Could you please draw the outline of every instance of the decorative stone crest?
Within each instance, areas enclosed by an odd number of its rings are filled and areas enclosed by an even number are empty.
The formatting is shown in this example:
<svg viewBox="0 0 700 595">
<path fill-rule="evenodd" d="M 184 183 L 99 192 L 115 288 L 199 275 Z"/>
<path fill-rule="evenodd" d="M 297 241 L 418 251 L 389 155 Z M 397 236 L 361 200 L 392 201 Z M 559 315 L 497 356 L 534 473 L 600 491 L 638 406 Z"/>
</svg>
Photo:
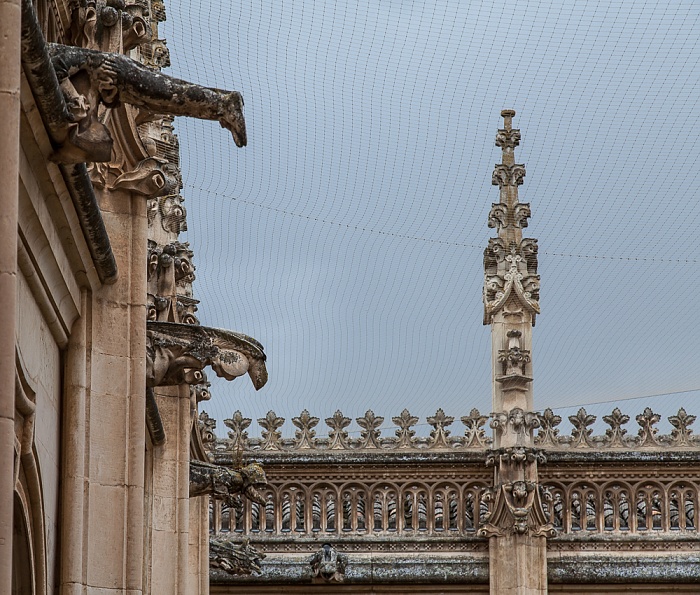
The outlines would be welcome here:
<svg viewBox="0 0 700 595">
<path fill-rule="evenodd" d="M 292 418 L 292 422 L 298 429 L 295 433 L 295 449 L 309 449 L 314 448 L 316 439 L 315 438 L 316 431 L 313 429 L 320 421 L 318 417 L 314 417 L 309 414 L 308 410 L 304 409 L 301 414 L 297 417 Z"/>
<path fill-rule="evenodd" d="M 450 431 L 446 428 L 454 422 L 454 417 L 446 415 L 440 407 L 433 416 L 427 418 L 428 423 L 433 427 L 430 433 L 429 448 L 449 448 L 449 439 Z"/>
<path fill-rule="evenodd" d="M 329 438 L 330 442 L 329 449 L 345 449 L 349 448 L 348 439 L 348 433 L 345 429 L 353 420 L 343 415 L 338 409 L 332 417 L 326 418 L 325 423 L 330 427 Z"/>
<path fill-rule="evenodd" d="M 408 409 L 404 409 L 399 416 L 392 417 L 392 421 L 399 427 L 395 432 L 398 439 L 396 446 L 398 448 L 409 448 L 412 446 L 414 438 L 416 432 L 411 429 L 419 420 L 419 418 L 411 415 Z"/>
<path fill-rule="evenodd" d="M 367 410 L 364 417 L 356 418 L 356 421 L 362 429 L 360 439 L 359 448 L 381 448 L 380 439 L 380 429 L 381 425 L 384 421 L 384 418 L 376 416 L 372 410 Z"/>
<path fill-rule="evenodd" d="M 331 544 L 326 543 L 322 545 L 319 551 L 314 554 L 309 561 L 313 577 L 323 582 L 340 582 L 344 581 L 345 575 L 345 570 L 347 566 L 348 560 L 346 555 L 341 553 Z"/>
<path fill-rule="evenodd" d="M 479 413 L 478 409 L 473 408 L 468 416 L 463 416 L 460 418 L 465 427 L 465 440 L 464 447 L 471 448 L 486 447 L 491 444 L 491 439 L 487 437 L 483 428 L 488 418 L 488 417 Z"/>
<path fill-rule="evenodd" d="M 232 443 L 233 449 L 237 451 L 246 449 L 248 445 L 248 434 L 246 430 L 250 425 L 252 421 L 251 418 L 245 418 L 238 409 L 234 413 L 232 417 L 224 420 L 224 424 L 231 430 L 227 433 Z"/>
<path fill-rule="evenodd" d="M 280 450 L 281 446 L 280 444 L 281 434 L 279 428 L 285 423 L 285 418 L 278 417 L 274 411 L 269 410 L 264 418 L 260 418 L 257 420 L 259 425 L 263 428 L 262 437 L 263 439 L 262 450 Z"/>
</svg>

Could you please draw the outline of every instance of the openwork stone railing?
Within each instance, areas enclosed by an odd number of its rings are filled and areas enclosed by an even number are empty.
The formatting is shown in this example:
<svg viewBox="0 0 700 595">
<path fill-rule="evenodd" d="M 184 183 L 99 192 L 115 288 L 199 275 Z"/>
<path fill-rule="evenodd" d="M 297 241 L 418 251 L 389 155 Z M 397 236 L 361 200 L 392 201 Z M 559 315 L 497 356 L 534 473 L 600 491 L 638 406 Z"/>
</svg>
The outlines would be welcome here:
<svg viewBox="0 0 700 595">
<path fill-rule="evenodd" d="M 689 480 L 671 481 L 629 481 L 611 480 L 604 482 L 578 482 L 568 485 L 561 482 L 552 482 L 545 485 L 552 497 L 545 512 L 557 530 L 569 534 L 579 532 L 585 533 L 650 534 L 657 532 L 697 532 L 698 483 Z"/>
<path fill-rule="evenodd" d="M 252 535 L 322 538 L 336 540 L 347 535 L 403 536 L 409 537 L 434 535 L 453 536 L 474 535 L 487 510 L 481 496 L 486 483 L 449 481 L 427 482 L 408 481 L 330 482 L 319 479 L 309 482 L 287 482 L 263 493 L 267 504 L 263 505 L 239 498 L 237 507 L 230 507 L 220 501 L 211 505 L 211 528 L 214 533 L 236 533 Z"/>
</svg>

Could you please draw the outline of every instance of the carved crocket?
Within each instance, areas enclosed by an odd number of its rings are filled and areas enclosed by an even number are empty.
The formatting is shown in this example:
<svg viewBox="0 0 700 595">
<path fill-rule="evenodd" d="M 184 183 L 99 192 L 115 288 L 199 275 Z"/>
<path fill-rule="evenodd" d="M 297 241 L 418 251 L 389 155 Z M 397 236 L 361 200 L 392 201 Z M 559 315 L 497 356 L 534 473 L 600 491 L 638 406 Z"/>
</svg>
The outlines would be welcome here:
<svg viewBox="0 0 700 595">
<path fill-rule="evenodd" d="M 257 463 L 251 463 L 238 470 L 233 470 L 193 459 L 190 463 L 190 476 L 189 493 L 190 497 L 209 495 L 213 498 L 223 500 L 230 506 L 235 507 L 236 503 L 235 495 L 241 494 L 252 501 L 265 505 L 265 500 L 258 490 L 266 488 L 268 484 L 265 473 L 261 465 Z"/>
<path fill-rule="evenodd" d="M 147 321 L 147 376 L 146 383 L 148 387 L 177 385 L 182 384 L 199 384 L 202 380 L 202 369 L 210 365 L 217 375 L 229 381 L 248 372 L 256 391 L 264 386 L 268 378 L 263 347 L 255 339 L 243 334 L 221 329 L 177 323 Z"/>
<path fill-rule="evenodd" d="M 236 544 L 227 540 L 221 540 L 211 538 L 209 544 L 209 554 L 210 568 L 223 570 L 234 575 L 249 575 L 254 573 L 258 574 L 261 573 L 261 560 L 265 558 L 265 555 L 250 544 L 248 539 L 244 538 L 241 544 Z"/>
<path fill-rule="evenodd" d="M 152 114 L 194 117 L 200 119 L 219 121 L 222 127 L 230 131 L 237 146 L 242 147 L 248 143 L 243 112 L 243 99 L 240 93 L 201 86 L 160 73 L 124 55 L 59 44 L 48 44 L 50 57 L 73 121 L 69 136 L 71 146 L 64 146 L 56 156 L 61 162 L 110 161 L 113 141 L 107 127 L 98 119 L 99 104 L 113 109 L 121 104 L 130 104 Z"/>
</svg>

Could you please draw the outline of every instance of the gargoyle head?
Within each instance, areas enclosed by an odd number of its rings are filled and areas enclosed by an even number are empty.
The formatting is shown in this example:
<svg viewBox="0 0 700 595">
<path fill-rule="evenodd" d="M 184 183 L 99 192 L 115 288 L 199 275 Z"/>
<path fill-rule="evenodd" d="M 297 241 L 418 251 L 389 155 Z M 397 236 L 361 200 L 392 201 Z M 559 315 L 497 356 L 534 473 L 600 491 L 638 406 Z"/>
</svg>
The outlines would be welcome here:
<svg viewBox="0 0 700 595">
<path fill-rule="evenodd" d="M 220 125 L 231 132 L 235 143 L 239 147 L 247 146 L 247 137 L 244 117 L 243 116 L 243 99 L 241 94 L 236 91 L 231 91 L 224 99 L 219 119 Z"/>
<path fill-rule="evenodd" d="M 268 488 L 268 481 L 264 470 L 260 464 L 253 462 L 240 469 L 241 476 L 243 481 L 243 493 L 248 499 L 264 506 L 266 501 L 258 490 Z"/>
</svg>

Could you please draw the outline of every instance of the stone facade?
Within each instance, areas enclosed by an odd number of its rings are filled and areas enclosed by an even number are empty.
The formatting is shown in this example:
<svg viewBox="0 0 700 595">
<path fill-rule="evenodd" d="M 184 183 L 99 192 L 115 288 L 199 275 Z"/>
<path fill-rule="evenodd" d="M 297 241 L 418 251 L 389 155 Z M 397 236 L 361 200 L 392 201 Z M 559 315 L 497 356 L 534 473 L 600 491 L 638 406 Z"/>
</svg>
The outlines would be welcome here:
<svg viewBox="0 0 700 595">
<path fill-rule="evenodd" d="M 3 465 L 0 481 L 0 592 L 13 594 L 76 593 L 207 593 L 209 565 L 208 498 L 220 496 L 220 484 L 228 487 L 227 497 L 239 492 L 249 495 L 262 481 L 254 465 L 235 473 L 208 464 L 196 423 L 198 402 L 209 395 L 205 369 L 229 380 L 247 373 L 257 389 L 267 382 L 264 350 L 256 340 L 237 332 L 200 326 L 195 314 L 193 253 L 177 236 L 186 226 L 174 115 L 214 120 L 230 131 L 237 147 L 247 143 L 241 95 L 172 78 L 161 70 L 169 64 L 167 46 L 157 33 L 166 11 L 160 0 L 107 1 L 21 0 L 0 3 L 0 106 L 2 110 L 2 247 L 0 251 L 0 285 L 3 337 L 0 343 L 0 440 Z M 252 547 L 241 543 L 235 551 L 245 562 Z M 200 473 L 192 491 L 191 463 Z"/>
</svg>

